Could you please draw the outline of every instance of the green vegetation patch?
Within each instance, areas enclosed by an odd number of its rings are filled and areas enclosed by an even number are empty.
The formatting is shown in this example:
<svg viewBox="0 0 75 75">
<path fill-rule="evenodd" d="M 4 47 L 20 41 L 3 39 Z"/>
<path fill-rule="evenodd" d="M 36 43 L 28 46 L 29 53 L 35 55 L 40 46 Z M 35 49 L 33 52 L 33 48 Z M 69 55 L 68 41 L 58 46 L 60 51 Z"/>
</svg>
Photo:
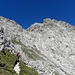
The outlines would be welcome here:
<svg viewBox="0 0 75 75">
<path fill-rule="evenodd" d="M 40 52 L 39 51 L 35 49 L 35 51 L 33 49 L 29 49 L 25 45 L 23 45 L 21 41 L 17 41 L 15 37 L 12 41 L 13 44 L 18 44 L 18 45 L 21 45 L 23 52 L 25 52 L 25 54 L 27 54 L 28 57 L 34 60 L 38 59 L 37 60 L 41 60 L 42 58 L 38 54 L 40 54 Z M 37 54 L 37 53 L 39 53 Z M 35 52 L 36 51 L 36 52 Z"/>
<path fill-rule="evenodd" d="M 13 70 L 13 66 L 16 60 L 18 60 L 18 59 L 15 55 L 8 52 L 8 50 L 5 50 L 5 54 L 2 52 L 0 52 L 0 75 L 17 75 L 15 71 Z M 29 67 L 25 66 L 27 65 L 25 64 L 20 60 L 20 69 L 21 67 L 20 75 L 37 75 L 39 74 L 35 71 L 36 70 Z"/>
<path fill-rule="evenodd" d="M 8 50 L 5 50 L 6 56 L 4 53 L 0 52 L 0 75 L 17 75 L 15 71 L 13 69 L 13 65 L 15 62 L 17 58 L 17 57 L 12 54 L 9 53 Z"/>
<path fill-rule="evenodd" d="M 28 49 L 27 47 L 22 45 L 22 49 L 25 54 L 27 54 L 28 57 L 34 60 L 41 60 L 42 59 L 39 54 L 38 56 L 39 53 L 38 52 L 37 54 L 37 50 L 32 49 Z M 35 52 L 35 51 L 36 51 L 36 52 Z"/>
<path fill-rule="evenodd" d="M 16 41 L 16 38 L 12 39 L 12 41 L 13 44 L 19 44 L 19 45 L 23 44 L 19 41 Z"/>
<path fill-rule="evenodd" d="M 35 71 L 35 69 L 28 67 L 21 61 L 20 62 L 20 66 L 21 70 L 20 75 L 39 75 L 38 72 Z"/>
</svg>

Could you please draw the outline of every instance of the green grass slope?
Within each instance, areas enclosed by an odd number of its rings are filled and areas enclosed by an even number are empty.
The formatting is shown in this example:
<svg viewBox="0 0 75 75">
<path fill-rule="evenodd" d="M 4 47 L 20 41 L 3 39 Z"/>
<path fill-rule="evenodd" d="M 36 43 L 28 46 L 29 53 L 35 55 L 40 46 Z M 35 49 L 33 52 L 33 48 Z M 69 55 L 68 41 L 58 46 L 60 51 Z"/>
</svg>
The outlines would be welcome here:
<svg viewBox="0 0 75 75">
<path fill-rule="evenodd" d="M 4 55 L 1 51 L 0 54 L 0 75 L 17 75 L 15 71 L 13 70 L 13 66 L 15 62 L 18 58 L 13 54 L 9 53 L 8 50 L 5 50 L 6 55 Z M 21 67 L 20 75 L 37 75 L 39 74 L 35 71 L 36 70 L 29 67 L 25 66 L 27 65 L 25 64 L 21 61 L 20 62 L 20 69 Z"/>
</svg>

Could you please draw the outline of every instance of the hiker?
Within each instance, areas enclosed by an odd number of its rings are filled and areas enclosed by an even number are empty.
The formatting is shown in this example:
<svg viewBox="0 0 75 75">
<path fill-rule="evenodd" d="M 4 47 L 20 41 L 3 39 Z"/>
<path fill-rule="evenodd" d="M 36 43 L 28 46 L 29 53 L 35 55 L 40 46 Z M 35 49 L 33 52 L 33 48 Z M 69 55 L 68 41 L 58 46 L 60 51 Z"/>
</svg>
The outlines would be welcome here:
<svg viewBox="0 0 75 75">
<path fill-rule="evenodd" d="M 21 55 L 20 56 L 20 52 L 19 51 L 16 55 L 18 58 L 19 59 Z"/>
<path fill-rule="evenodd" d="M 17 52 L 16 56 L 19 58 L 17 59 L 16 60 L 13 67 L 13 69 L 18 62 L 19 64 L 20 52 Z"/>
<path fill-rule="evenodd" d="M 19 61 L 20 56 L 20 52 L 19 52 L 15 55 L 19 58 L 17 59 L 16 60 L 13 67 L 14 69 L 14 67 Z"/>
</svg>

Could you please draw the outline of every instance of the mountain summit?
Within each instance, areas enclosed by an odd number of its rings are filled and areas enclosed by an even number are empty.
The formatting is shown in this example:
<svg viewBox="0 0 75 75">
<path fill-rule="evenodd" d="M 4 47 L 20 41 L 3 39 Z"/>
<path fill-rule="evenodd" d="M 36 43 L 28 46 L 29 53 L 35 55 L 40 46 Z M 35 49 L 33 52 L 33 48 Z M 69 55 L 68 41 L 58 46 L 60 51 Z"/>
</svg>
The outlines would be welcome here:
<svg viewBox="0 0 75 75">
<path fill-rule="evenodd" d="M 9 39 L 11 43 L 10 46 L 11 47 L 8 47 L 8 49 L 12 51 L 12 53 L 17 54 L 15 53 L 20 52 L 22 61 L 26 63 L 29 66 L 27 67 L 31 67 L 33 68 L 41 75 L 75 75 L 75 27 L 63 21 L 59 21 L 52 19 L 52 20 L 48 18 L 44 19 L 43 22 L 44 23 L 35 23 L 33 24 L 28 28 L 26 30 L 24 29 L 18 24 L 14 21 L 9 19 L 3 18 L 5 17 L 0 17 L 0 27 L 3 27 L 5 34 L 2 36 L 6 39 Z M 1 47 L 2 49 L 2 45 L 0 45 Z M 7 47 L 6 45 L 5 47 L 6 49 Z"/>
</svg>

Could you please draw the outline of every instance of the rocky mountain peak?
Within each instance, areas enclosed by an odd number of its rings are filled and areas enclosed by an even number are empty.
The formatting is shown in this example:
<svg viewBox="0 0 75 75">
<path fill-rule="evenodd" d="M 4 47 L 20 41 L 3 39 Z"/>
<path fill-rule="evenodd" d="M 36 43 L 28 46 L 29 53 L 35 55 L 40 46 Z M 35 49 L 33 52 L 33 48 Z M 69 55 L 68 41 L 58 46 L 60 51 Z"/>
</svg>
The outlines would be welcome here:
<svg viewBox="0 0 75 75">
<path fill-rule="evenodd" d="M 61 32 L 65 33 L 65 31 L 69 31 L 67 32 L 71 31 L 69 32 L 75 32 L 74 29 L 75 31 L 75 27 L 66 22 L 62 21 L 58 21 L 54 19 L 53 19 L 48 18 L 44 19 L 42 23 L 35 23 L 33 24 L 28 28 L 25 30 L 28 31 L 38 33 L 46 33 L 50 31 L 51 30 L 55 32 L 56 32 L 60 33 L 58 32 L 62 33 Z"/>
<path fill-rule="evenodd" d="M 29 28 L 25 29 L 28 31 L 37 31 L 38 29 L 42 29 L 45 28 L 43 29 L 54 28 L 67 28 L 65 29 L 71 28 L 75 28 L 75 27 L 74 27 L 68 23 L 63 21 L 58 21 L 54 19 L 47 18 L 43 20 L 43 23 L 36 23 L 32 24 Z"/>
<path fill-rule="evenodd" d="M 48 18 L 44 19 L 43 22 L 44 23 L 35 23 L 33 24 L 27 29 L 26 30 L 24 29 L 19 25 L 15 22 L 11 20 L 9 20 L 5 18 L 0 21 L 0 26 L 4 28 L 4 30 L 6 37 L 4 36 L 5 38 L 8 37 L 12 38 L 11 39 L 12 44 L 13 42 L 14 48 L 14 53 L 19 51 L 21 55 L 21 59 L 29 66 L 34 68 L 38 71 L 40 75 L 75 75 L 75 68 L 74 70 L 75 63 L 74 65 L 75 61 L 75 32 L 75 27 L 67 23 L 62 21 L 58 21 L 53 19 L 52 20 Z"/>
</svg>

